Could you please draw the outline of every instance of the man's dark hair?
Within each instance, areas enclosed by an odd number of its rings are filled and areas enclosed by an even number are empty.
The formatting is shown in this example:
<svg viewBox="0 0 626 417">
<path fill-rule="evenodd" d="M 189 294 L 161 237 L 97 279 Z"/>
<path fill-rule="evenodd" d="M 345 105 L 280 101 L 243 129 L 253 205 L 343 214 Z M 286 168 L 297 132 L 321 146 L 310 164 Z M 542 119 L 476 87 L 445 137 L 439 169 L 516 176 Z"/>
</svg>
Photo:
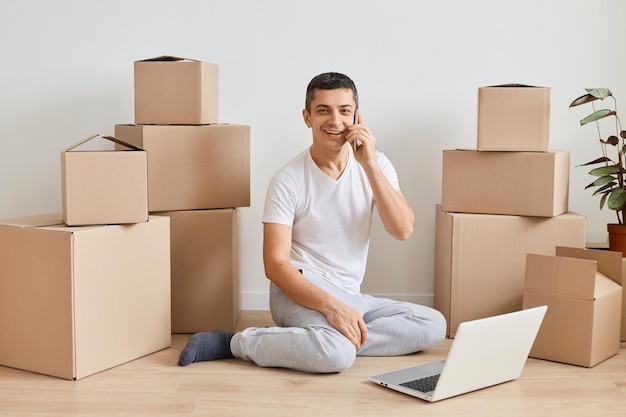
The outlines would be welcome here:
<svg viewBox="0 0 626 417">
<path fill-rule="evenodd" d="M 352 90 L 355 103 L 358 109 L 358 95 L 356 87 L 353 81 L 347 76 L 343 74 L 334 72 L 326 72 L 318 75 L 311 80 L 307 87 L 305 105 L 305 109 L 310 112 L 310 106 L 315 96 L 315 91 L 318 89 L 325 90 L 344 89 L 348 89 Z"/>
</svg>

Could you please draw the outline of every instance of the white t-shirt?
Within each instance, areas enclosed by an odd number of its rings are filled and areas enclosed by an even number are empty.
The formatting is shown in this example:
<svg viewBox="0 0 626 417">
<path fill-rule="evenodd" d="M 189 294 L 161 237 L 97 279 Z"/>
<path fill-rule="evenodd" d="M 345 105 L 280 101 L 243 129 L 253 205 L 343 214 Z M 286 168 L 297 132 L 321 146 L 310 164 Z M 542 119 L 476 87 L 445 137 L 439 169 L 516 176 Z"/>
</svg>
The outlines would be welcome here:
<svg viewBox="0 0 626 417">
<path fill-rule="evenodd" d="M 339 179 L 335 180 L 326 174 L 315 164 L 308 148 L 274 174 L 267 191 L 264 211 L 262 219 L 263 223 L 274 223 L 292 226 L 292 241 L 290 261 L 295 267 L 317 275 L 326 280 L 354 294 L 360 293 L 360 286 L 365 272 L 374 203 L 373 193 L 365 171 L 350 152 L 348 164 Z M 383 173 L 394 189 L 399 189 L 397 174 L 391 162 L 381 152 L 376 152 L 376 159 Z"/>
</svg>

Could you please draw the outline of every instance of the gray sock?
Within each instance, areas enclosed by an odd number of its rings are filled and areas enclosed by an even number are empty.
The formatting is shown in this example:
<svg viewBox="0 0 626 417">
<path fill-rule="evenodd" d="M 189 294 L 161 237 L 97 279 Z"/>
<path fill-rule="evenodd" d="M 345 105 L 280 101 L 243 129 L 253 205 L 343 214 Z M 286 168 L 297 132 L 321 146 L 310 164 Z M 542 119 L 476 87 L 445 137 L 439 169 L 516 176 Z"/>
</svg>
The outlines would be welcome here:
<svg viewBox="0 0 626 417">
<path fill-rule="evenodd" d="M 186 366 L 193 362 L 208 361 L 234 358 L 230 348 L 230 342 L 235 333 L 218 330 L 194 334 L 189 340 L 187 344 L 180 354 L 178 364 L 180 366 Z"/>
</svg>

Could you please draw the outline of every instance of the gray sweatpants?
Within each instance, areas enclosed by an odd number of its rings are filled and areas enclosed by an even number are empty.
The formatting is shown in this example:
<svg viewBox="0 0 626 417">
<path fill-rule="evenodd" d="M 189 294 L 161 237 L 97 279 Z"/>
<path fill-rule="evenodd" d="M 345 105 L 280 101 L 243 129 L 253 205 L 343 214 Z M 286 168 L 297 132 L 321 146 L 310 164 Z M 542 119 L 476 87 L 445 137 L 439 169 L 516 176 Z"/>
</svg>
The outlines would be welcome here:
<svg viewBox="0 0 626 417">
<path fill-rule="evenodd" d="M 361 294 L 352 295 L 336 287 L 322 279 L 308 276 L 308 279 L 319 287 L 335 296 L 361 313 L 368 328 L 367 342 L 358 350 L 343 334 L 330 325 L 323 314 L 297 304 L 288 297 L 274 284 L 270 284 L 270 305 L 272 316 L 278 327 L 258 328 L 249 328 L 236 334 L 231 341 L 231 351 L 235 357 L 252 362 L 263 367 L 282 367 L 306 372 L 319 373 L 339 372 L 348 368 L 352 365 L 357 355 L 368 356 L 393 356 L 413 353 L 435 345 L 445 338 L 446 324 L 443 315 L 436 310 L 424 306 Z"/>
</svg>

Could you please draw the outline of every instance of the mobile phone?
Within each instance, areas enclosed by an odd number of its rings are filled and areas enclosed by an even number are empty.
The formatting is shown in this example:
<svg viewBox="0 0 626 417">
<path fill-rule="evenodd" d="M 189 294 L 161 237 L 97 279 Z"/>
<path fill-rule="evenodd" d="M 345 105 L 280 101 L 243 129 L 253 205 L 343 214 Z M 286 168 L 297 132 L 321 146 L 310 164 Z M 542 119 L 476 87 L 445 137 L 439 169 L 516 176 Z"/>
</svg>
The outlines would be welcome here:
<svg viewBox="0 0 626 417">
<path fill-rule="evenodd" d="M 353 125 L 356 125 L 358 122 L 358 114 L 359 116 L 358 106 L 355 110 L 354 116 Z M 353 151 L 356 152 L 357 150 L 358 144 L 356 139 L 355 139 L 352 144 L 353 146 Z"/>
</svg>

